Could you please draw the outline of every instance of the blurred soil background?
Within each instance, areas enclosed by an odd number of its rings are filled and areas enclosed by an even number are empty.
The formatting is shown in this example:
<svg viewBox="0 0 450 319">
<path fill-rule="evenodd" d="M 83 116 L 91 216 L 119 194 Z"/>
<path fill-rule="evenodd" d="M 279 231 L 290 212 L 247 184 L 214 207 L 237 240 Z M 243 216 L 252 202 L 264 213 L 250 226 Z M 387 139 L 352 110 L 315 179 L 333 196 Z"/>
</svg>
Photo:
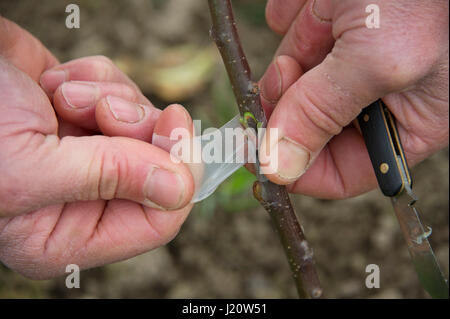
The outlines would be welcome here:
<svg viewBox="0 0 450 319">
<path fill-rule="evenodd" d="M 33 281 L 22 277 L 0 264 L 0 298 L 296 298 L 296 293 L 285 256 L 268 216 L 251 196 L 252 175 L 241 169 L 221 186 L 212 197 L 196 205 L 177 237 L 166 246 L 129 260 L 81 272 L 81 289 L 66 289 L 63 278 L 46 281 Z M 219 56 L 208 34 L 210 23 L 207 1 L 203 0 L 61 1 L 0 0 L 0 14 L 16 22 L 40 39 L 61 62 L 88 55 L 105 55 L 112 59 L 135 80 L 154 105 L 161 108 L 175 102 L 185 105 L 195 119 L 202 119 L 202 128 L 219 127 L 238 112 Z M 303 196 L 292 197 L 315 253 L 319 273 L 327 298 L 427 298 L 416 277 L 389 201 L 376 191 L 356 198 L 338 201 L 319 200 Z M 447 149 L 420 164 L 412 170 L 425 224 L 433 228 L 431 242 L 447 276 L 449 265 L 449 153 Z M 265 0 L 243 0 L 234 2 L 242 42 L 257 80 L 271 60 L 280 38 L 266 27 L 264 15 Z M 376 263 L 381 269 L 381 289 L 365 288 L 365 266 Z M 81 11 L 81 29 L 67 29 L 65 8 L 70 3 L 78 4 Z"/>
</svg>

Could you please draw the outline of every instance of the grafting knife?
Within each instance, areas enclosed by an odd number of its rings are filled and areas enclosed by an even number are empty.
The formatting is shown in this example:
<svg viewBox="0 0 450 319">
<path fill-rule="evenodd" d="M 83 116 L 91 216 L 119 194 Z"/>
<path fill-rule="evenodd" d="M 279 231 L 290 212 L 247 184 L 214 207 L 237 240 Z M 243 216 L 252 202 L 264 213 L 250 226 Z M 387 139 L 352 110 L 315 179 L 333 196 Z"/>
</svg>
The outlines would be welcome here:
<svg viewBox="0 0 450 319">
<path fill-rule="evenodd" d="M 394 118 L 385 104 L 379 99 L 364 109 L 358 117 L 358 120 L 375 173 L 380 189 L 385 196 L 390 197 L 401 229 L 407 244 L 410 255 L 418 276 L 424 288 L 432 298 L 449 298 L 449 292 L 448 283 L 440 268 L 427 237 L 431 234 L 431 227 L 426 232 L 420 220 L 419 213 L 415 205 L 417 199 L 412 190 L 412 181 L 398 133 Z"/>
</svg>

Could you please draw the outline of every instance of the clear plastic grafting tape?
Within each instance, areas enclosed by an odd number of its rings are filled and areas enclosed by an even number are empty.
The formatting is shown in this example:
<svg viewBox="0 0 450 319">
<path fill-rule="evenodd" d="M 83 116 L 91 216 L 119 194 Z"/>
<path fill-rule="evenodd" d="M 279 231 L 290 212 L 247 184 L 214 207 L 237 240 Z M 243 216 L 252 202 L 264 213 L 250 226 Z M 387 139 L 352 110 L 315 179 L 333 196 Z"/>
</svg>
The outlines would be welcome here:
<svg viewBox="0 0 450 319">
<path fill-rule="evenodd" d="M 213 193 L 220 184 L 248 161 L 250 156 L 254 153 L 253 143 L 248 143 L 248 132 L 243 129 L 240 122 L 239 114 L 219 129 L 209 132 L 205 131 L 205 134 L 196 138 L 201 138 L 201 143 L 203 166 L 203 174 L 201 182 L 196 189 L 192 202 L 197 202 L 203 200 Z"/>
<path fill-rule="evenodd" d="M 192 204 L 198 202 L 206 198 L 213 193 L 222 182 L 247 162 L 255 162 L 256 153 L 255 148 L 255 135 L 252 131 L 242 128 L 239 114 L 219 129 L 206 129 L 201 136 L 196 136 L 192 139 L 185 139 L 171 144 L 170 151 L 172 159 L 184 162 L 190 169 L 195 181 L 195 192 L 192 200 Z M 170 138 L 154 135 L 153 138 L 153 144 L 161 147 L 167 150 L 168 140 Z M 177 133 L 175 135 L 171 140 L 176 138 Z"/>
</svg>

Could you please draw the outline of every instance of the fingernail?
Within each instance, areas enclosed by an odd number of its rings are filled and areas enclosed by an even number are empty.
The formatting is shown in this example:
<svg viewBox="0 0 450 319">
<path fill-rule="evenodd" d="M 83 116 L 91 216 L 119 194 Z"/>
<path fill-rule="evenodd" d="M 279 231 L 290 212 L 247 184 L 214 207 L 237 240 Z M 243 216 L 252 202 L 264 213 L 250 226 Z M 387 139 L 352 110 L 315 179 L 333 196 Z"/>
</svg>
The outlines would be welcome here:
<svg viewBox="0 0 450 319">
<path fill-rule="evenodd" d="M 142 120 L 144 116 L 145 112 L 143 107 L 139 105 L 115 96 L 107 96 L 106 99 L 107 103 L 114 118 L 119 121 L 129 123 L 136 123 Z"/>
<path fill-rule="evenodd" d="M 61 70 L 48 70 L 50 71 L 46 71 L 41 75 L 40 80 L 40 84 L 43 89 L 49 94 L 53 94 L 56 89 L 63 83 L 67 80 L 67 75 L 65 71 Z"/>
<path fill-rule="evenodd" d="M 179 208 L 185 191 L 185 186 L 180 175 L 158 167 L 153 167 L 149 173 L 144 188 L 144 193 L 147 199 L 144 203 L 148 206 L 161 209 L 161 208 L 170 210 Z"/>
<path fill-rule="evenodd" d="M 61 90 L 62 94 L 68 105 L 74 108 L 84 108 L 94 106 L 99 96 L 99 89 L 95 85 L 77 82 L 66 82 L 62 84 Z"/>
<path fill-rule="evenodd" d="M 263 77 L 261 85 L 261 93 L 262 97 L 270 102 L 276 102 L 280 99 L 282 92 L 282 81 L 279 67 L 278 66 L 277 59 L 276 57 L 270 65 Z"/>
<path fill-rule="evenodd" d="M 277 173 L 280 177 L 288 182 L 292 182 L 299 178 L 305 171 L 308 164 L 310 160 L 310 153 L 304 148 L 299 144 L 287 137 L 283 137 L 278 143 L 277 147 L 278 147 L 277 153 L 273 152 L 278 155 L 278 166 Z"/>
<path fill-rule="evenodd" d="M 315 0 L 312 7 L 312 14 L 322 22 L 331 22 L 332 18 L 332 4 L 330 0 Z"/>
</svg>

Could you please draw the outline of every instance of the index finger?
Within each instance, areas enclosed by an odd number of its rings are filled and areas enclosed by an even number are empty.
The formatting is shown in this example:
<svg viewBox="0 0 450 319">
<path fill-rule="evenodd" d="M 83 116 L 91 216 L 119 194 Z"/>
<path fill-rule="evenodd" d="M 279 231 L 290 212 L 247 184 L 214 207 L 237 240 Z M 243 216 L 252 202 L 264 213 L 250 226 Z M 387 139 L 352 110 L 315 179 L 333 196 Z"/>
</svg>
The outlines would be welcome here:
<svg viewBox="0 0 450 319">
<path fill-rule="evenodd" d="M 104 56 L 90 56 L 73 60 L 59 65 L 43 73 L 40 79 L 41 88 L 42 86 L 50 97 L 63 82 L 72 81 L 112 82 L 123 83 L 131 86 L 139 92 L 141 91 L 139 89 L 133 81 L 124 73 L 108 58 Z"/>
</svg>

